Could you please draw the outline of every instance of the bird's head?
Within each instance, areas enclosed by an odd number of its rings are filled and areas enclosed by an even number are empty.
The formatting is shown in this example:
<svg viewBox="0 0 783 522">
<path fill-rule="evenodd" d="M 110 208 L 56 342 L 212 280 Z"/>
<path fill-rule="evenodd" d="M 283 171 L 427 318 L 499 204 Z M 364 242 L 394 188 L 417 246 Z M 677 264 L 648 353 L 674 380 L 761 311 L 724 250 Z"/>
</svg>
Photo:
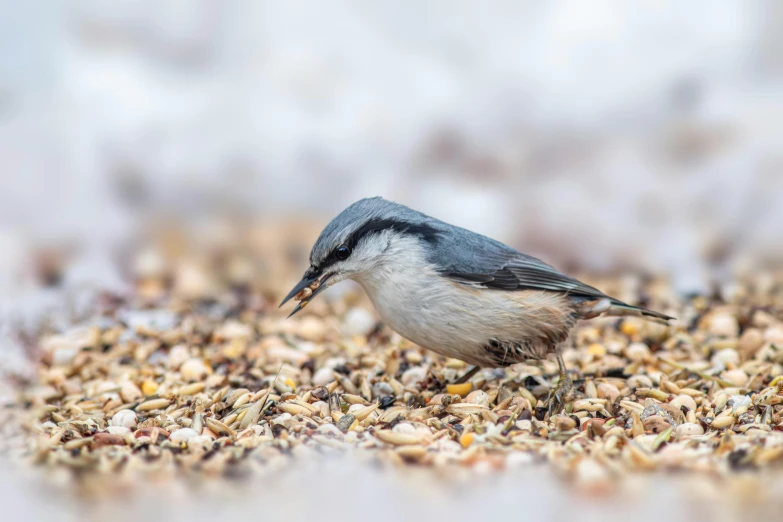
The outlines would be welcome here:
<svg viewBox="0 0 783 522">
<path fill-rule="evenodd" d="M 401 248 L 411 237 L 431 242 L 436 240 L 438 232 L 427 216 L 401 205 L 376 197 L 361 200 L 346 208 L 325 227 L 311 250 L 309 267 L 301 280 L 284 299 L 281 306 L 302 292 L 300 302 L 290 315 L 295 314 L 324 289 L 344 279 L 355 278 L 376 270 L 383 264 L 395 260 L 390 258 L 403 252 Z"/>
</svg>

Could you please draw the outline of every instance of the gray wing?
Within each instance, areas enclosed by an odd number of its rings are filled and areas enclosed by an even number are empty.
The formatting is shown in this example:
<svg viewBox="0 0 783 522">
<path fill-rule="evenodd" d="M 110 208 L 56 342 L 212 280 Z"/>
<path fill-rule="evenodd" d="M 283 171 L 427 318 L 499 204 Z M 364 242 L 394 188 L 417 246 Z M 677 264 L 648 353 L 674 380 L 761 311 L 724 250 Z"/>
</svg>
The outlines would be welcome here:
<svg viewBox="0 0 783 522">
<path fill-rule="evenodd" d="M 521 253 L 506 245 L 481 235 L 454 226 L 448 233 L 441 234 L 441 239 L 433 250 L 432 260 L 443 276 L 460 283 L 481 288 L 505 290 L 536 289 L 564 292 L 574 296 L 597 298 L 609 297 L 599 290 L 562 273 L 537 258 Z"/>
</svg>

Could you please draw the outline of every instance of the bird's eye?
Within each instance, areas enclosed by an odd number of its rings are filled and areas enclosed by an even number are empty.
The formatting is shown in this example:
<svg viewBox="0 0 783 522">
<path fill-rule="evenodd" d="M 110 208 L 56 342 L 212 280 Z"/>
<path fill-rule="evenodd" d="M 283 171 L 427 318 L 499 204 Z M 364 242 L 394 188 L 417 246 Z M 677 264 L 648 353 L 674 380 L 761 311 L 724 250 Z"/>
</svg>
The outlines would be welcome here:
<svg viewBox="0 0 783 522">
<path fill-rule="evenodd" d="M 348 258 L 349 257 L 351 253 L 351 249 L 347 246 L 346 245 L 342 245 L 337 248 L 335 253 L 337 258 L 340 260 L 344 260 Z"/>
</svg>

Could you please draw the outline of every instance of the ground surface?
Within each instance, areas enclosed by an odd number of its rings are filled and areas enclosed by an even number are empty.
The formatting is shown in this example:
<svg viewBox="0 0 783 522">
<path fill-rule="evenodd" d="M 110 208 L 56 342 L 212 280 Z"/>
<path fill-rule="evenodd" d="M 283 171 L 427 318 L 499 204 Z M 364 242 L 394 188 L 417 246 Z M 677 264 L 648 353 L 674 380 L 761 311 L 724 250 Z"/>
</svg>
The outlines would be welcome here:
<svg viewBox="0 0 783 522">
<path fill-rule="evenodd" d="M 630 318 L 606 318 L 580 324 L 565 355 L 580 392 L 562 414 L 550 418 L 542 404 L 557 377 L 555 361 L 481 371 L 465 388 L 447 385 L 467 369 L 462 362 L 440 358 L 411 344 L 381 325 L 361 295 L 350 290 L 313 301 L 304 312 L 289 321 L 276 305 L 288 281 L 258 292 L 207 284 L 208 276 L 192 271 L 172 287 L 152 276 L 139 278 L 134 291 L 122 299 L 104 298 L 94 316 L 37 339 L 36 378 L 7 391 L 3 452 L 9 464 L 0 488 L 22 518 L 35 518 L 47 512 L 126 516 L 202 513 L 237 516 L 262 508 L 266 514 L 297 519 L 317 515 L 332 518 L 442 516 L 457 519 L 525 514 L 563 519 L 577 512 L 590 519 L 625 517 L 692 519 L 753 512 L 761 516 L 774 501 L 783 451 L 781 372 L 783 333 L 781 289 L 774 274 L 719 289 L 713 297 L 678 298 L 663 282 L 591 281 L 617 296 L 678 317 L 678 325 L 666 326 Z"/>
</svg>

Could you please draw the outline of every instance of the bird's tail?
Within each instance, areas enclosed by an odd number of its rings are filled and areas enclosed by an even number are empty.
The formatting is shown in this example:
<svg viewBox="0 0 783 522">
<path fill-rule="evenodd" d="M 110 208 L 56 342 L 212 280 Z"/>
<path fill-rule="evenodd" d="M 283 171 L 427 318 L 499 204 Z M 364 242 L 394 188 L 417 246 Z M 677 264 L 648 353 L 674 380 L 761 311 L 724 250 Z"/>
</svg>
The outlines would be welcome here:
<svg viewBox="0 0 783 522">
<path fill-rule="evenodd" d="M 621 317 L 626 316 L 636 316 L 664 324 L 670 324 L 675 318 L 666 315 L 658 312 L 627 304 L 614 298 L 607 297 L 599 299 L 585 300 L 578 305 L 578 312 L 581 318 L 585 319 L 589 319 L 600 315 Z"/>
</svg>

